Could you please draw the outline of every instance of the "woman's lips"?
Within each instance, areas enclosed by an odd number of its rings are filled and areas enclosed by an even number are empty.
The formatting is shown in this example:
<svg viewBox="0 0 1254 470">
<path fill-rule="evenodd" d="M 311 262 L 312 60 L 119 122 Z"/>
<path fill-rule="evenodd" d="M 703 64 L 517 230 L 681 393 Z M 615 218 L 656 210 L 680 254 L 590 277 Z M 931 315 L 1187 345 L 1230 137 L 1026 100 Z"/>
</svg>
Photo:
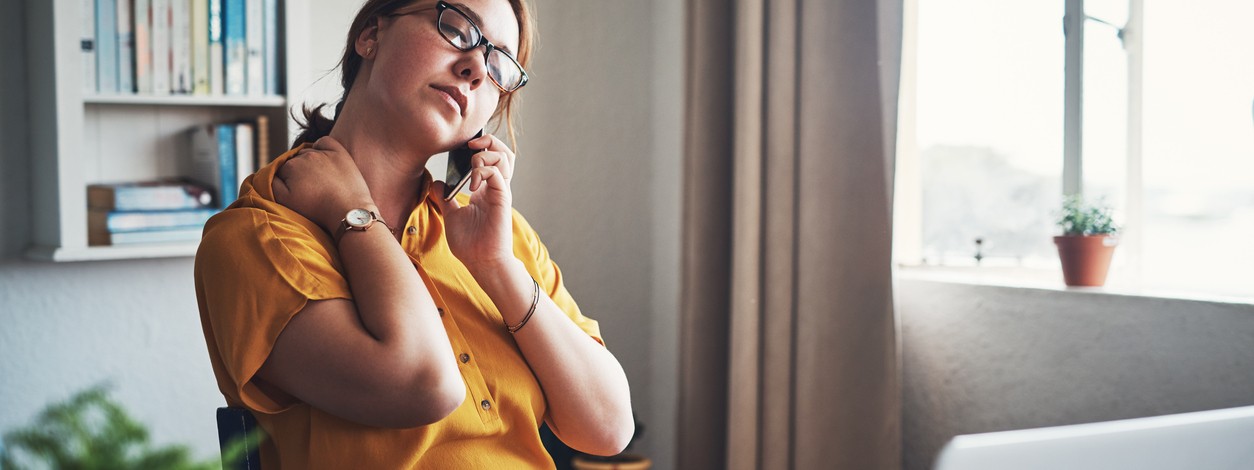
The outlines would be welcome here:
<svg viewBox="0 0 1254 470">
<path fill-rule="evenodd" d="M 431 85 L 431 87 L 441 93 L 447 101 L 457 108 L 460 115 L 464 115 L 466 106 L 465 102 L 466 100 L 465 96 L 456 87 L 437 85 Z"/>
</svg>

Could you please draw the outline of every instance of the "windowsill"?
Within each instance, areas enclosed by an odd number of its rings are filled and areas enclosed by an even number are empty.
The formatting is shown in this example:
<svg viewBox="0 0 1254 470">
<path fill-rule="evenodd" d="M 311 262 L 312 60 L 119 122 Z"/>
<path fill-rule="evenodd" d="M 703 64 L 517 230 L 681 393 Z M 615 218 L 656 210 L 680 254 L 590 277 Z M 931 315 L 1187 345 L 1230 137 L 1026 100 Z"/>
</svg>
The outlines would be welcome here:
<svg viewBox="0 0 1254 470">
<path fill-rule="evenodd" d="M 959 284 L 991 286 L 1018 289 L 1029 289 L 1081 295 L 1100 295 L 1151 298 L 1239 305 L 1254 305 L 1254 297 L 1233 296 L 1193 292 L 1175 292 L 1163 289 L 1144 288 L 1132 286 L 1109 285 L 1102 287 L 1068 287 L 1062 281 L 1061 269 L 1053 269 L 1018 267 L 911 266 L 897 265 L 894 276 L 903 279 Z"/>
</svg>

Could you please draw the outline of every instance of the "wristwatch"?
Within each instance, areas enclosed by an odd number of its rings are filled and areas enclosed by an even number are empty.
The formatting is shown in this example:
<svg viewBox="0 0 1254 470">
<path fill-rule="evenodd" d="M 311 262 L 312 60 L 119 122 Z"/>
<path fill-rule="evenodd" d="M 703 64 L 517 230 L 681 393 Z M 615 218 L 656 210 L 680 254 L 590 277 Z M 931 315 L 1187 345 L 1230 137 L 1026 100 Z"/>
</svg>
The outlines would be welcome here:
<svg viewBox="0 0 1254 470">
<path fill-rule="evenodd" d="M 338 247 L 338 242 L 347 231 L 366 231 L 377 221 L 387 228 L 392 233 L 392 229 L 375 212 L 361 208 L 356 208 L 348 211 L 333 235 L 333 241 Z"/>
</svg>

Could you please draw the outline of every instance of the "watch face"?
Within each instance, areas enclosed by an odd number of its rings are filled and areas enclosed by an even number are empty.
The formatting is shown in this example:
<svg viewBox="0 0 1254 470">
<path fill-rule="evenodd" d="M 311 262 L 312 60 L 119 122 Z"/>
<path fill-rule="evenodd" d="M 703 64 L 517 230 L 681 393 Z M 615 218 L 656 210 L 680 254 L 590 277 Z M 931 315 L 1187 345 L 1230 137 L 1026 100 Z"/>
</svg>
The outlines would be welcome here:
<svg viewBox="0 0 1254 470">
<path fill-rule="evenodd" d="M 364 209 L 353 209 L 347 213 L 345 220 L 350 226 L 357 227 L 363 227 L 369 224 L 371 220 L 371 216 L 370 212 Z"/>
</svg>

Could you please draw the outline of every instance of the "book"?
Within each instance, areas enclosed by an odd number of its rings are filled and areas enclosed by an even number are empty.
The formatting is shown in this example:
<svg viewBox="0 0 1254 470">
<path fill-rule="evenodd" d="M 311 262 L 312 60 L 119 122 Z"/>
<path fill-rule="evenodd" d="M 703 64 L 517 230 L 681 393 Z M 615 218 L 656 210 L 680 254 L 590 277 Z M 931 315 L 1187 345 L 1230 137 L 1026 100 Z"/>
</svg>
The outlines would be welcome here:
<svg viewBox="0 0 1254 470">
<path fill-rule="evenodd" d="M 110 233 L 136 232 L 169 229 L 183 229 L 195 227 L 202 227 L 209 218 L 220 211 L 215 208 L 202 208 L 200 209 L 168 210 L 164 211 L 120 211 L 88 210 L 89 232 L 98 231 L 102 227 Z"/>
<path fill-rule="evenodd" d="M 88 205 L 89 209 L 112 211 L 136 211 L 214 208 L 213 192 L 205 186 L 183 179 L 167 179 L 165 180 L 89 185 L 87 189 Z"/>
<path fill-rule="evenodd" d="M 235 201 L 238 196 L 238 190 L 240 178 L 235 153 L 235 126 L 231 124 L 216 124 L 217 132 L 218 155 L 222 186 L 220 205 L 223 209 Z"/>
<path fill-rule="evenodd" d="M 133 14 L 134 24 L 134 30 L 135 76 L 136 92 L 145 95 L 153 94 L 152 73 L 152 55 L 151 32 L 152 19 L 151 0 L 134 0 L 134 10 Z"/>
<path fill-rule="evenodd" d="M 151 27 L 152 80 L 153 94 L 158 95 L 167 95 L 171 93 L 171 18 L 170 14 L 171 0 L 150 0 L 152 22 Z"/>
<path fill-rule="evenodd" d="M 247 56 L 246 63 L 246 77 L 245 81 L 248 95 L 258 96 L 265 94 L 265 64 L 264 49 L 265 45 L 264 8 L 262 0 L 245 0 L 245 40 Z"/>
<path fill-rule="evenodd" d="M 170 0 L 171 27 L 170 32 L 171 62 L 171 92 L 175 94 L 190 94 L 193 88 L 192 77 L 192 53 L 190 19 L 190 0 Z"/>
<path fill-rule="evenodd" d="M 245 24 L 245 0 L 223 0 L 222 14 L 223 18 L 224 72 L 224 81 L 225 95 L 244 95 L 247 91 L 246 78 L 247 56 L 247 50 Z"/>
<path fill-rule="evenodd" d="M 256 162 L 255 169 L 258 170 L 266 165 L 270 162 L 269 123 L 268 115 L 258 115 L 255 120 L 256 132 Z"/>
<path fill-rule="evenodd" d="M 279 34 L 278 0 L 264 0 L 264 35 L 265 83 L 264 93 L 271 96 L 280 94 L 279 79 L 278 38 Z"/>
<path fill-rule="evenodd" d="M 96 34 L 95 0 L 80 0 L 81 16 L 80 46 L 82 62 L 83 92 L 87 95 L 95 94 L 97 91 Z"/>
<path fill-rule="evenodd" d="M 193 83 L 192 92 L 197 95 L 206 95 L 210 94 L 209 73 L 209 33 L 208 4 L 207 0 L 191 0 L 191 21 L 190 25 L 192 46 L 192 79 Z"/>
<path fill-rule="evenodd" d="M 225 55 L 223 40 L 223 33 L 222 0 L 208 0 L 208 21 L 209 75 L 210 94 L 221 96 L 224 92 L 224 65 Z"/>
<path fill-rule="evenodd" d="M 250 175 L 255 172 L 254 166 L 256 157 L 255 138 L 255 129 L 253 123 L 243 122 L 235 124 L 235 146 L 236 168 L 236 185 L 237 187 Z"/>
<path fill-rule="evenodd" d="M 118 59 L 116 7 L 116 0 L 97 0 L 95 9 L 96 15 L 96 42 L 97 92 L 103 94 L 112 94 L 118 92 Z"/>
<path fill-rule="evenodd" d="M 88 239 L 89 245 L 96 246 L 168 243 L 177 243 L 196 242 L 200 240 L 204 227 L 179 228 L 133 232 L 111 233 L 105 230 L 89 230 Z"/>
<path fill-rule="evenodd" d="M 215 207 L 223 208 L 235 201 L 239 193 L 239 174 L 236 167 L 235 150 L 235 124 L 202 124 L 189 130 L 191 151 L 189 158 L 182 160 L 182 174 L 194 181 L 214 190 Z"/>
<path fill-rule="evenodd" d="M 118 53 L 118 92 L 125 94 L 135 94 L 135 49 L 134 24 L 132 19 L 133 9 L 132 0 L 116 0 L 116 21 Z"/>
</svg>

